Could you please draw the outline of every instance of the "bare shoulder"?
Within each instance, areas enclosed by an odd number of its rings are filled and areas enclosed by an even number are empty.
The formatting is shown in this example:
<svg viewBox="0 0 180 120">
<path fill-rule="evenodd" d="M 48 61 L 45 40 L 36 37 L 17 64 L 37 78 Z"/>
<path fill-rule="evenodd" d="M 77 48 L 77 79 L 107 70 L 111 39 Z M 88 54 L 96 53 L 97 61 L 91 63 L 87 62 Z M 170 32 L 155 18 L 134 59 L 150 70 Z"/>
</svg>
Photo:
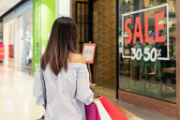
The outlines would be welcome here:
<svg viewBox="0 0 180 120">
<path fill-rule="evenodd" d="M 86 64 L 85 58 L 80 54 L 72 54 L 68 62 L 71 63 L 81 63 Z"/>
</svg>

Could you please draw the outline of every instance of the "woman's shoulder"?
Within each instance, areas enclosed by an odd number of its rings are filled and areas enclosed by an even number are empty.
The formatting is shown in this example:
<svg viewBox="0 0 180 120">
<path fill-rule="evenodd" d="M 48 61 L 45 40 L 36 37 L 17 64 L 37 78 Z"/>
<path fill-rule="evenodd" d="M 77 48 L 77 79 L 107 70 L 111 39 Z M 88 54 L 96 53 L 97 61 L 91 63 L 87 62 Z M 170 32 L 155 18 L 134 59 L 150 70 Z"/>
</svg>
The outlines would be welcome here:
<svg viewBox="0 0 180 120">
<path fill-rule="evenodd" d="M 86 64 L 86 60 L 85 59 L 82 55 L 83 54 L 71 54 L 71 56 L 69 60 L 68 59 L 68 63 L 79 63 Z"/>
</svg>

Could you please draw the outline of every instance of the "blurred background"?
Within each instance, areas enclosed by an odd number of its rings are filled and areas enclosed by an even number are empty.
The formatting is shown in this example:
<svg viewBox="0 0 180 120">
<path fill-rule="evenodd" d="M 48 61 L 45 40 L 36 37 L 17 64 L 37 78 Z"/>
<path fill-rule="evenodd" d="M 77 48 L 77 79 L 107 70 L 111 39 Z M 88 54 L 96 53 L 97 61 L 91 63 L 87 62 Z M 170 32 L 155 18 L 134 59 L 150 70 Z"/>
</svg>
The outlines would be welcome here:
<svg viewBox="0 0 180 120">
<path fill-rule="evenodd" d="M 176 65 L 179 63 L 176 53 L 178 54 L 177 49 L 179 34 L 179 29 L 180 15 L 176 11 L 180 10 L 176 6 L 180 5 L 179 0 L 0 0 L 0 108 L 0 120 L 32 120 L 40 118 L 44 113 L 43 107 L 37 107 L 35 103 L 36 99 L 32 96 L 32 90 L 35 72 L 38 68 L 41 55 L 44 53 L 51 31 L 52 25 L 56 18 L 63 16 L 70 17 L 75 21 L 78 27 L 79 38 L 78 42 L 79 46 L 79 52 L 82 53 L 83 49 L 83 44 L 91 42 L 96 44 L 94 63 L 90 65 L 92 76 L 92 82 L 96 84 L 94 90 L 101 96 L 105 95 L 111 100 L 122 106 L 136 115 L 136 120 L 169 120 L 176 119 L 180 120 L 180 88 L 179 76 L 176 74 L 180 67 Z M 141 26 L 137 31 L 142 30 L 142 35 L 145 42 L 145 24 L 148 28 L 148 36 L 153 37 L 153 41 L 156 41 L 155 28 L 155 14 L 162 12 L 165 17 L 158 19 L 158 24 L 163 24 L 165 29 L 159 30 L 158 34 L 165 37 L 165 42 L 161 43 L 141 43 L 139 37 L 135 38 L 137 43 L 124 44 L 124 39 L 131 37 L 124 29 L 125 24 L 127 19 L 131 19 L 131 23 L 127 25 L 133 36 L 135 31 L 136 18 L 139 17 Z M 144 48 L 155 48 L 161 52 L 160 56 L 163 60 L 157 59 L 154 61 L 144 61 L 143 58 L 133 60 L 123 56 L 133 56 L 131 48 L 141 49 L 143 53 Z M 148 23 L 145 23 L 145 16 L 148 16 Z"/>
</svg>

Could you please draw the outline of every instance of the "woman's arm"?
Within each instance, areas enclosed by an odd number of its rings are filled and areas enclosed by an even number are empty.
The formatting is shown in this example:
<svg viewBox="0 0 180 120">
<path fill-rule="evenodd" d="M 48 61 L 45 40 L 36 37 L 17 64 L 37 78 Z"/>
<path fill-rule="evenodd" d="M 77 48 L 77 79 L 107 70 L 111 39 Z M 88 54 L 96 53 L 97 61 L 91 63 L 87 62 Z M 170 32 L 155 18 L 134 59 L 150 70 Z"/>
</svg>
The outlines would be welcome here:
<svg viewBox="0 0 180 120">
<path fill-rule="evenodd" d="M 90 88 L 94 88 L 95 86 L 95 84 L 94 86 L 91 82 L 90 84 Z"/>
<path fill-rule="evenodd" d="M 94 94 L 90 88 L 89 78 L 89 74 L 88 69 L 84 67 L 85 68 L 79 68 L 78 72 L 77 73 L 77 91 L 76 98 L 87 105 L 88 105 L 93 101 L 94 95 Z"/>
</svg>

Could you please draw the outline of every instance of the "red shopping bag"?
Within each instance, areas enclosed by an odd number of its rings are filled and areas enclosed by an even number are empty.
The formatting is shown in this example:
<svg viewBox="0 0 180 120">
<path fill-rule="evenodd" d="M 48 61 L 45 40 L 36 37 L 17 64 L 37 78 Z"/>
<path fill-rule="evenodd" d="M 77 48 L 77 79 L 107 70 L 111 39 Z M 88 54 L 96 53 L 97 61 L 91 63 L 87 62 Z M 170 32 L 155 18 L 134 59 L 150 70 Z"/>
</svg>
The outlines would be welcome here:
<svg viewBox="0 0 180 120">
<path fill-rule="evenodd" d="M 100 98 L 99 99 L 106 110 L 112 119 L 113 120 L 129 120 L 124 116 L 126 115 L 122 114 L 116 106 L 104 96 Z"/>
<path fill-rule="evenodd" d="M 97 107 L 95 104 L 91 104 L 89 105 L 85 105 L 86 119 L 87 120 L 100 120 L 100 117 L 98 112 Z"/>
</svg>

